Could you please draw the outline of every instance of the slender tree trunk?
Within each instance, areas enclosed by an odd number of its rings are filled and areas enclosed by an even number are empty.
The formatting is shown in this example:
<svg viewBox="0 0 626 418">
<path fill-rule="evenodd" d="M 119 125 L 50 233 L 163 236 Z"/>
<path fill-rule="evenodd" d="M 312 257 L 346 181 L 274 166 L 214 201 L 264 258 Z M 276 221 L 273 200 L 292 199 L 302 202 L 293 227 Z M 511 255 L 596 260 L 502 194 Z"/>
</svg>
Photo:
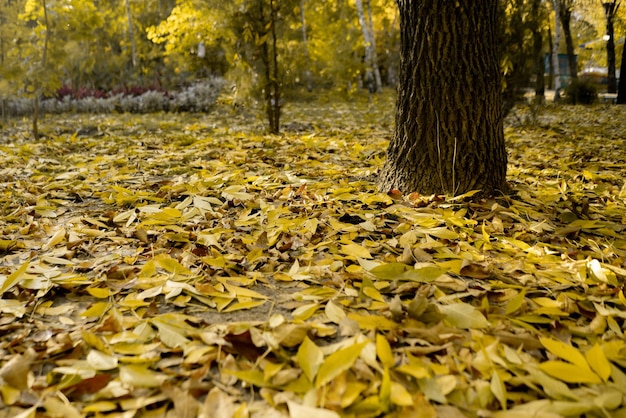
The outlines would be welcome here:
<svg viewBox="0 0 626 418">
<path fill-rule="evenodd" d="M 307 91 L 311 92 L 313 90 L 311 68 L 311 64 L 310 55 L 308 47 L 308 39 L 306 25 L 305 15 L 304 0 L 300 0 L 300 13 L 302 32 L 303 47 L 304 51 L 305 59 L 305 67 L 304 80 Z"/>
<path fill-rule="evenodd" d="M 544 78 L 545 68 L 543 52 L 543 32 L 540 25 L 542 13 L 541 12 L 541 0 L 533 0 L 531 10 L 534 28 L 533 35 L 533 49 L 535 64 L 535 76 L 536 80 L 535 87 L 535 99 L 536 103 L 543 103 L 545 100 L 545 82 Z"/>
<path fill-rule="evenodd" d="M 622 52 L 622 56 L 620 69 L 622 74 L 619 81 L 617 99 L 616 104 L 626 104 L 626 75 L 624 72 L 626 69 L 626 44 L 625 42 Z"/>
<path fill-rule="evenodd" d="M 259 2 L 259 11 L 263 21 L 263 30 L 269 30 L 269 38 L 267 33 L 263 33 L 260 37 L 265 39 L 261 46 L 261 51 L 265 77 L 265 93 L 266 109 L 269 125 L 269 132 L 273 134 L 278 134 L 280 129 L 280 88 L 278 72 L 277 43 L 276 25 L 277 21 L 276 11 L 274 5 L 274 0 L 270 0 L 269 5 L 270 6 L 269 15 L 266 20 L 263 4 L 263 0 Z"/>
<path fill-rule="evenodd" d="M 571 80 L 576 80 L 578 72 L 577 70 L 576 55 L 575 56 L 571 28 L 571 18 L 573 5 L 571 0 L 556 0 L 560 2 L 559 9 L 561 24 L 566 45 L 566 49 L 568 57 L 568 67 L 570 74 Z"/>
<path fill-rule="evenodd" d="M 6 124 L 8 120 L 7 109 L 7 99 L 3 96 L 0 101 L 0 105 L 2 116 L 2 121 Z M 5 57 L 5 52 L 4 39 L 0 39 L 0 65 L 4 65 Z M 4 23 L 4 19 L 3 17 L 0 21 L 2 23 Z"/>
<path fill-rule="evenodd" d="M 559 15 L 560 17 L 559 6 L 559 0 L 553 0 L 553 4 L 555 11 L 555 28 L 554 39 L 552 49 L 553 75 L 554 73 L 553 86 L 555 92 L 554 99 L 555 102 L 559 102 L 562 85 L 561 84 L 561 76 L 559 60 L 559 54 L 558 52 L 560 44 L 560 22 Z"/>
<path fill-rule="evenodd" d="M 130 6 L 130 0 L 125 0 L 125 4 L 128 23 L 128 33 L 131 46 L 131 61 L 133 68 L 137 66 L 137 62 L 136 43 L 134 37 L 134 33 L 133 28 L 131 11 Z"/>
<path fill-rule="evenodd" d="M 375 35 L 373 24 L 371 2 L 370 0 L 366 0 L 367 16 L 368 16 L 367 23 L 368 28 L 370 35 L 371 45 L 372 67 L 376 84 L 376 88 L 377 92 L 382 92 L 382 81 L 379 66 L 379 62 L 377 52 L 376 40 Z"/>
<path fill-rule="evenodd" d="M 271 131 L 273 133 L 278 134 L 280 129 L 280 99 L 281 101 L 278 68 L 277 36 L 276 30 L 277 18 L 274 4 L 274 0 L 270 0 L 270 4 L 272 51 L 272 65 L 271 78 L 273 114 L 272 120 L 270 121 Z"/>
<path fill-rule="evenodd" d="M 497 41 L 498 37 L 497 2 L 492 0 L 477 0 L 470 2 L 458 2 L 435 0 L 398 0 L 400 15 L 401 56 L 399 87 L 396 111 L 396 127 L 387 151 L 387 159 L 379 179 L 379 186 L 384 191 L 397 189 L 405 193 L 416 191 L 425 194 L 460 194 L 480 189 L 485 196 L 505 190 L 507 158 L 503 132 L 501 82 Z"/>
<path fill-rule="evenodd" d="M 549 70 L 548 84 L 549 88 L 553 88 L 555 82 L 554 57 L 554 49 L 552 31 L 548 26 L 548 32 L 549 54 L 548 62 Z"/>
<path fill-rule="evenodd" d="M 35 140 L 39 139 L 39 132 L 38 125 L 40 106 L 40 97 L 42 93 L 41 81 L 37 79 L 35 80 L 34 99 L 34 108 L 32 124 L 32 130 Z M 44 73 L 47 66 L 47 55 L 50 36 L 50 32 L 46 0 L 42 0 L 44 19 L 45 33 L 41 64 Z"/>
<path fill-rule="evenodd" d="M 607 89 L 608 93 L 617 93 L 616 66 L 615 45 L 614 36 L 614 20 L 620 4 L 617 0 L 612 0 L 607 2 L 602 3 L 605 11 L 606 21 L 606 33 L 608 37 L 607 44 L 607 60 L 608 72 Z"/>
<path fill-rule="evenodd" d="M 364 10 L 362 0 L 356 0 L 356 7 L 359 20 L 362 31 L 365 44 L 365 59 L 367 68 L 366 73 L 366 81 L 368 84 L 373 83 L 373 85 L 369 87 L 371 92 L 380 92 L 382 89 L 382 85 L 376 50 L 375 38 L 373 31 L 368 23 Z"/>
</svg>

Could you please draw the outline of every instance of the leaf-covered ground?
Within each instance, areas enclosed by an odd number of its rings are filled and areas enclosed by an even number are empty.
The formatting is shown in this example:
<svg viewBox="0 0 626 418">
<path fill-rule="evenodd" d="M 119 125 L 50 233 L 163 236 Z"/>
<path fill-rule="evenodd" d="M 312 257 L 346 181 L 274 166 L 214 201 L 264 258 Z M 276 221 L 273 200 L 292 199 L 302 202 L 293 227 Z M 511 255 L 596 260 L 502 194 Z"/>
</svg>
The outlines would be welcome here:
<svg viewBox="0 0 626 418">
<path fill-rule="evenodd" d="M 146 115 L 74 116 L 44 120 L 45 139 L 30 140 L 27 121 L 13 121 L 0 137 L 0 417 L 380 417 L 558 417 L 563 416 L 626 417 L 626 299 L 622 290 L 626 274 L 626 109 L 622 107 L 563 107 L 543 109 L 538 118 L 519 109 L 507 125 L 510 195 L 478 202 L 434 196 L 379 194 L 373 182 L 393 126 L 393 99 L 388 95 L 371 103 L 364 97 L 345 104 L 326 100 L 288 105 L 283 136 L 262 135 L 262 121 L 249 114 L 220 109 L 209 115 Z"/>
</svg>

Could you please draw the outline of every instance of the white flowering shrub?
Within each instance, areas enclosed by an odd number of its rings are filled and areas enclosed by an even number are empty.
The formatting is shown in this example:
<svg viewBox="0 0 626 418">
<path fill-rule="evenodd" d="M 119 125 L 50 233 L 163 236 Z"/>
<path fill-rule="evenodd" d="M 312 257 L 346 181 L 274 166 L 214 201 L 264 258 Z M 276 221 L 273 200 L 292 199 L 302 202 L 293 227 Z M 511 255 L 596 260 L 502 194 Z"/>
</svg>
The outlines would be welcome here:
<svg viewBox="0 0 626 418">
<path fill-rule="evenodd" d="M 50 98 L 40 101 L 40 112 L 49 114 L 70 113 L 110 113 L 114 112 L 127 113 L 150 113 L 162 111 L 189 112 L 207 112 L 213 108 L 225 84 L 223 78 L 212 78 L 198 82 L 181 90 L 170 94 L 152 90 L 137 96 L 118 94 L 104 98 L 88 97 L 77 99 L 65 95 L 62 99 Z M 32 99 L 16 98 L 7 101 L 7 114 L 15 116 L 29 116 L 34 112 L 34 103 Z"/>
</svg>

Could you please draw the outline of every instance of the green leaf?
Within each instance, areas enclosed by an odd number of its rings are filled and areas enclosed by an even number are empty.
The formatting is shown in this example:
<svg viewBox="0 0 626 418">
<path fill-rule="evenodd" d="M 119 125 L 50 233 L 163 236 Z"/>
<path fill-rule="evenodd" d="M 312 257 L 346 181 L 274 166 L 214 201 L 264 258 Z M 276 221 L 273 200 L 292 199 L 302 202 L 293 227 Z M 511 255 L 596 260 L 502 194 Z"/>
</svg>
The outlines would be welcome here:
<svg viewBox="0 0 626 418">
<path fill-rule="evenodd" d="M 326 358 L 320 367 L 317 375 L 316 384 L 318 388 L 325 385 L 345 371 L 351 368 L 363 349 L 368 344 L 368 340 L 345 348 L 341 349 L 330 355 Z"/>
</svg>

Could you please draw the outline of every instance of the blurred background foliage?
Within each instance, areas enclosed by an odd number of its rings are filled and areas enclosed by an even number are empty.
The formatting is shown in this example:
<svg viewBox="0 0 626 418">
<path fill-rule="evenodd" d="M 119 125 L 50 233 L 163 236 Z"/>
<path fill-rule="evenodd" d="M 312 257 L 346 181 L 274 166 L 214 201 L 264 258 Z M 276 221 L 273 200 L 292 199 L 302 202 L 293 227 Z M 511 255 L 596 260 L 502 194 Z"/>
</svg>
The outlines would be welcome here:
<svg viewBox="0 0 626 418">
<path fill-rule="evenodd" d="M 150 92 L 159 92 L 166 100 L 173 94 L 190 88 L 205 80 L 225 79 L 225 83 L 211 82 L 211 86 L 220 87 L 223 99 L 237 106 L 252 100 L 271 100 L 264 93 L 272 83 L 280 86 L 283 100 L 306 97 L 324 90 L 348 96 L 359 89 L 372 89 L 371 69 L 379 71 L 383 86 L 395 87 L 399 57 L 399 17 L 396 3 L 391 0 L 364 0 L 360 9 L 355 0 L 6 0 L 0 0 L 0 95 L 5 115 L 8 103 L 20 99 L 109 98 L 115 95 L 137 96 Z M 600 89 L 606 89 L 607 57 L 607 20 L 602 0 L 499 0 L 501 12 L 501 54 L 506 107 L 532 90 L 541 95 L 552 86 L 549 61 L 555 33 L 554 3 L 570 13 L 569 29 L 557 28 L 562 33 L 571 32 L 578 74 L 590 74 Z M 624 22 L 622 10 L 618 8 L 613 18 L 618 68 L 624 43 Z M 275 57 L 277 65 L 274 76 L 266 70 Z M 367 54 L 370 45 L 375 45 L 375 63 Z M 190 110 L 184 107 L 166 105 L 161 110 Z M 566 42 L 560 42 L 558 53 L 567 55 Z M 372 42 L 367 41 L 367 28 L 373 35 Z M 277 37 L 272 49 L 272 33 Z"/>
</svg>

